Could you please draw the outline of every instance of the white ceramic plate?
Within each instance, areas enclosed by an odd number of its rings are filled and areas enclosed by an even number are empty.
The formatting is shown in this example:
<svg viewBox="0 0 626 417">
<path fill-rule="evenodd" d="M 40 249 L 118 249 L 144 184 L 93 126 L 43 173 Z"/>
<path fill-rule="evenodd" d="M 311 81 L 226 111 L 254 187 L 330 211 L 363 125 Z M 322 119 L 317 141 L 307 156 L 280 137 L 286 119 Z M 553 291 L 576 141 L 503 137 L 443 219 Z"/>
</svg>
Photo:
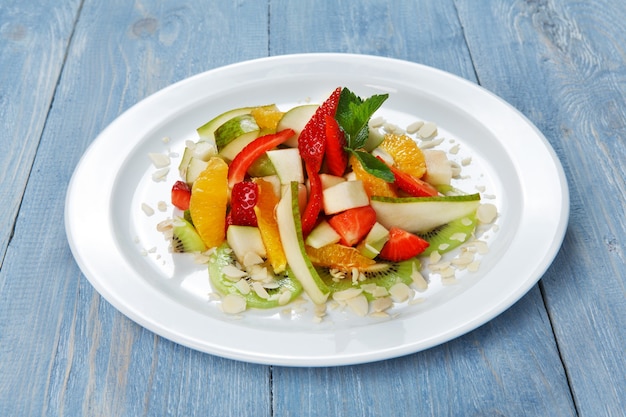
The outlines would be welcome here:
<svg viewBox="0 0 626 417">
<path fill-rule="evenodd" d="M 338 54 L 308 54 L 273 57 L 236 64 L 206 72 L 172 85 L 135 105 L 106 128 L 87 150 L 76 169 L 68 189 L 65 218 L 69 244 L 82 271 L 99 293 L 122 313 L 157 334 L 191 348 L 229 358 L 257 363 L 296 366 L 325 366 L 371 362 L 416 352 L 451 340 L 487 322 L 512 305 L 536 283 L 550 265 L 562 242 L 569 214 L 568 190 L 562 167 L 545 137 L 523 116 L 504 101 L 472 83 L 442 71 L 408 62 L 369 56 Z M 309 304 L 270 311 L 249 311 L 237 317 L 225 315 L 211 298 L 206 270 L 184 255 L 170 255 L 167 244 L 155 225 L 172 214 L 171 206 L 161 212 L 159 202 L 168 201 L 171 184 L 177 179 L 178 158 L 174 157 L 166 181 L 155 182 L 148 153 L 182 153 L 186 140 L 195 140 L 195 129 L 222 111 L 238 107 L 276 102 L 283 109 L 308 101 L 322 102 L 336 86 L 346 86 L 363 98 L 378 93 L 391 94 L 378 114 L 396 125 L 405 126 L 416 120 L 436 122 L 443 142 L 439 147 L 448 150 L 458 144 L 459 152 L 454 155 L 466 177 L 455 184 L 466 191 L 482 191 L 484 201 L 496 204 L 500 215 L 493 226 L 478 236 L 489 244 L 489 252 L 482 257 L 479 272 L 459 271 L 453 281 L 431 274 L 429 290 L 418 294 L 415 302 L 395 306 L 391 318 L 357 317 L 350 310 L 334 309 L 318 324 Z M 149 217 L 142 209 L 144 202 L 156 211 Z"/>
</svg>

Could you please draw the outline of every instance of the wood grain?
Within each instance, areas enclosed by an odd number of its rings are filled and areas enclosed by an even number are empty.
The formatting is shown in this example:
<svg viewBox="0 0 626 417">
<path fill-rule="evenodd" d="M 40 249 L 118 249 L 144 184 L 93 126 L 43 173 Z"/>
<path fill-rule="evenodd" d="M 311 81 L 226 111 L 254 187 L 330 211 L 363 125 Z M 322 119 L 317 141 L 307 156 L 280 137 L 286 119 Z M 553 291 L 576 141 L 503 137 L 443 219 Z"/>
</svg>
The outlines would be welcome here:
<svg viewBox="0 0 626 417">
<path fill-rule="evenodd" d="M 68 43 L 72 33 L 79 5 L 79 1 L 69 1 L 62 4 L 46 0 L 27 3 L 9 0 L 4 2 L 0 8 L 0 62 L 2 66 L 0 73 L 0 129 L 3 133 L 0 137 L 0 202 L 0 265 L 13 230 L 14 224 L 37 149 L 65 56 Z"/>
<path fill-rule="evenodd" d="M 205 3 L 172 1 L 168 2 L 84 1 L 48 119 L 44 102 L 33 112 L 22 109 L 25 114 L 40 119 L 40 131 L 46 121 L 40 144 L 29 144 L 31 153 L 38 151 L 6 258 L 0 273 L 2 308 L 0 314 L 0 415 L 70 415 L 136 416 L 141 415 L 270 415 L 269 368 L 227 360 L 199 353 L 162 339 L 131 322 L 100 297 L 83 277 L 71 256 L 64 232 L 63 218 L 65 189 L 75 165 L 85 149 L 103 128 L 123 111 L 151 93 L 183 78 L 214 67 L 267 54 L 267 6 L 261 3 L 224 1 Z M 38 5 L 21 2 L 27 13 L 33 13 Z M 30 70 L 33 78 L 47 73 L 39 67 Z M 21 118 L 22 132 L 30 129 L 30 119 Z M 243 27 L 234 28 L 238 21 L 233 16 L 251 22 Z M 235 38 L 222 36 L 235 30 L 241 35 Z M 29 169 L 23 169 L 21 181 L 27 179 Z M 64 36 L 56 35 L 50 41 L 59 42 Z M 50 13 L 53 9 L 47 5 L 42 9 Z M 72 30 L 73 17 L 67 22 Z M 53 94 L 49 87 L 48 102 Z M 61 58 L 67 52 L 61 47 Z"/>
<path fill-rule="evenodd" d="M 568 373 L 579 415 L 621 415 L 626 409 L 626 329 L 626 282 L 624 249 L 626 193 L 624 161 L 626 157 L 626 61 L 623 47 L 626 41 L 626 6 L 604 1 L 578 2 L 555 1 L 511 2 L 500 1 L 477 12 L 474 4 L 459 2 L 459 11 L 481 84 L 505 98 L 523 111 L 544 133 L 557 152 L 565 168 L 571 195 L 571 213 L 568 231 L 560 254 L 542 281 L 542 288 L 564 363 Z M 486 16 L 490 22 L 486 27 L 476 27 Z M 502 59 L 493 61 L 494 51 Z M 499 39 L 495 45 L 490 39 Z"/>
</svg>

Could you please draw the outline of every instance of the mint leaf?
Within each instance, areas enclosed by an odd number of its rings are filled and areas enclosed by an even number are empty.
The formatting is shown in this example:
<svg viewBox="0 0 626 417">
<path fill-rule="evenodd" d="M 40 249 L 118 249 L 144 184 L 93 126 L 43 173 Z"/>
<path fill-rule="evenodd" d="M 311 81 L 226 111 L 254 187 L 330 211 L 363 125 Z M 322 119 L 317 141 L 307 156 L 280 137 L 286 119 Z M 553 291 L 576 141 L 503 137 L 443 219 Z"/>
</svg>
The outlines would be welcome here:
<svg viewBox="0 0 626 417">
<path fill-rule="evenodd" d="M 344 131 L 348 148 L 355 150 L 364 146 L 369 134 L 368 125 L 369 119 L 388 97 L 388 94 L 374 95 L 364 100 L 357 96 L 347 88 L 343 88 L 339 100 L 335 117 L 338 123 Z"/>
<path fill-rule="evenodd" d="M 369 153 L 364 151 L 360 151 L 348 149 L 359 161 L 365 170 L 367 172 L 371 174 L 388 182 L 394 182 L 395 178 L 389 167 L 383 162 Z"/>
</svg>

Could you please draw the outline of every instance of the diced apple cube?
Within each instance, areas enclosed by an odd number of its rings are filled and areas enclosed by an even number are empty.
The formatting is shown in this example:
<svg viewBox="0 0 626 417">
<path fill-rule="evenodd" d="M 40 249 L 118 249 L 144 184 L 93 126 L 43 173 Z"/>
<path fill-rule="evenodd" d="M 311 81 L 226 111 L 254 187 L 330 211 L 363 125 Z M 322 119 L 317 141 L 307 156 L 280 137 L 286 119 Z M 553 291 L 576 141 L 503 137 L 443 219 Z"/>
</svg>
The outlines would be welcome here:
<svg viewBox="0 0 626 417">
<path fill-rule="evenodd" d="M 344 177 L 336 176 L 328 174 L 323 173 L 319 175 L 322 185 L 322 189 L 326 189 L 341 182 L 347 181 Z"/>
<path fill-rule="evenodd" d="M 423 178 L 424 180 L 433 185 L 449 185 L 452 177 L 452 167 L 445 152 L 441 150 L 428 149 L 423 150 L 426 166 L 426 173 Z"/>
<path fill-rule="evenodd" d="M 306 244 L 316 249 L 330 244 L 339 242 L 341 238 L 340 236 L 329 223 L 323 220 L 310 232 L 305 241 Z"/>
<path fill-rule="evenodd" d="M 369 205 L 369 198 L 362 183 L 359 179 L 354 181 L 347 181 L 341 182 L 324 190 L 323 191 L 323 204 L 324 212 L 328 215 L 338 213 L 350 209 L 350 208 L 361 207 Z"/>
<path fill-rule="evenodd" d="M 376 222 L 365 238 L 361 241 L 357 247 L 361 254 L 371 259 L 375 258 L 380 252 L 380 251 L 389 238 L 389 231 L 381 223 Z"/>
</svg>

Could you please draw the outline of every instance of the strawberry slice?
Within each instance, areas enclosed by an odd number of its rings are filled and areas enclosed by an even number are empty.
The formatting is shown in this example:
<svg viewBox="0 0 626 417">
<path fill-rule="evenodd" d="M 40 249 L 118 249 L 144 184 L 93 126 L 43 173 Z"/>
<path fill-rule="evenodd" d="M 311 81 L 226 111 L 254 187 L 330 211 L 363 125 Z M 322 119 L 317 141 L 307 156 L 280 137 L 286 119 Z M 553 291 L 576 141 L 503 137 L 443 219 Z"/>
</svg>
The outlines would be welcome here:
<svg viewBox="0 0 626 417">
<path fill-rule="evenodd" d="M 406 260 L 418 255 L 424 251 L 429 246 L 428 242 L 415 235 L 397 227 L 393 227 L 389 229 L 389 239 L 383 247 L 379 255 L 383 259 L 395 262 Z"/>
<path fill-rule="evenodd" d="M 438 190 L 432 185 L 401 170 L 389 164 L 388 165 L 393 174 L 395 179 L 394 184 L 401 190 L 414 197 L 429 197 L 438 196 L 439 194 Z M 378 157 L 379 160 L 384 161 L 381 157 Z"/>
<path fill-rule="evenodd" d="M 310 189 L 308 199 L 305 207 L 301 216 L 302 230 L 303 236 L 306 237 L 314 227 L 316 223 L 322 208 L 322 203 L 323 191 L 321 179 L 317 171 L 313 170 L 310 165 L 305 163 L 305 167 L 310 185 Z"/>
<path fill-rule="evenodd" d="M 257 218 L 254 209 L 259 195 L 258 186 L 255 182 L 249 181 L 242 181 L 234 185 L 231 194 L 231 210 L 229 214 L 231 224 L 245 226 L 257 226 Z"/>
<path fill-rule="evenodd" d="M 189 203 L 191 195 L 191 190 L 185 182 L 181 181 L 176 181 L 173 186 L 171 192 L 171 201 L 173 205 L 179 209 L 184 211 L 189 209 Z"/>
<path fill-rule="evenodd" d="M 328 221 L 333 228 L 341 237 L 340 243 L 347 246 L 353 246 L 362 240 L 369 232 L 376 222 L 376 213 L 370 205 L 366 206 L 353 208 L 344 211 L 331 217 Z"/>
<path fill-rule="evenodd" d="M 228 172 L 228 181 L 230 189 L 237 183 L 243 181 L 249 168 L 253 162 L 267 151 L 272 149 L 281 144 L 296 134 L 292 129 L 285 129 L 279 132 L 262 136 L 256 139 L 243 148 L 236 156 L 230 164 Z"/>
<path fill-rule="evenodd" d="M 310 165 L 317 173 L 320 170 L 325 152 L 326 148 L 326 140 L 325 117 L 329 115 L 334 117 L 342 88 L 338 87 L 320 106 L 305 126 L 300 134 L 298 141 L 298 148 L 301 156 L 305 163 Z"/>
<path fill-rule="evenodd" d="M 343 176 L 348 163 L 348 154 L 345 149 L 346 143 L 344 133 L 335 119 L 334 116 L 326 115 L 325 120 L 326 146 L 326 151 L 325 158 L 328 171 L 331 175 L 339 176 Z"/>
</svg>

